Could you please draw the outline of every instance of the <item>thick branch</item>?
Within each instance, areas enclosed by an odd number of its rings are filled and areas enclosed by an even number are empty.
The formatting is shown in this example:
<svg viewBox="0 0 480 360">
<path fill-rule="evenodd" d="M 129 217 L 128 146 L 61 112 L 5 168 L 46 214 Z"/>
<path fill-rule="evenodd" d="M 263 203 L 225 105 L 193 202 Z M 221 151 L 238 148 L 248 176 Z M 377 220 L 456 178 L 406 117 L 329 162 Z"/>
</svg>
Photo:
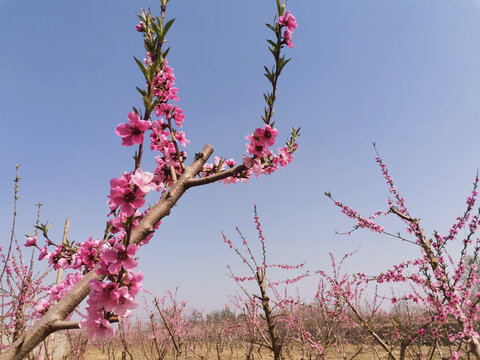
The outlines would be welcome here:
<svg viewBox="0 0 480 360">
<path fill-rule="evenodd" d="M 50 334 L 57 330 L 54 325 L 60 321 L 64 320 L 86 297 L 90 290 L 89 285 L 89 281 L 96 278 L 103 279 L 103 276 L 99 276 L 95 272 L 99 266 L 97 265 L 80 280 L 56 305 L 52 306 L 46 314 L 33 326 L 26 331 L 22 337 L 8 347 L 4 353 L 0 354 L 0 360 L 21 360 Z M 195 159 L 178 180 L 161 199 L 147 214 L 140 222 L 136 228 L 131 232 L 131 242 L 137 244 L 154 231 L 155 225 L 164 217 L 169 214 L 171 209 L 185 192 L 188 189 L 187 184 L 189 180 L 202 170 L 205 163 L 213 152 L 213 148 L 207 144 L 200 153 L 196 155 Z"/>
<path fill-rule="evenodd" d="M 53 330 L 53 332 L 61 330 L 76 329 L 80 329 L 79 322 L 75 321 L 64 321 L 56 320 L 58 321 L 54 321 L 51 326 Z"/>
</svg>

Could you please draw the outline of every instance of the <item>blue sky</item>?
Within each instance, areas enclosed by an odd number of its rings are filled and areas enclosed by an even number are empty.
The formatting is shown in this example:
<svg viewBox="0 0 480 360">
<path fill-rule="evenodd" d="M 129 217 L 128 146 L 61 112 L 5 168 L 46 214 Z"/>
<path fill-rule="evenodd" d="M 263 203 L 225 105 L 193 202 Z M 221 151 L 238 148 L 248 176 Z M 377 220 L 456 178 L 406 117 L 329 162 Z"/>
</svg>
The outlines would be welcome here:
<svg viewBox="0 0 480 360">
<path fill-rule="evenodd" d="M 223 243 L 219 231 L 224 230 L 235 241 L 234 227 L 238 225 L 253 243 L 255 236 L 252 211 L 254 201 L 258 206 L 268 244 L 268 255 L 272 262 L 296 263 L 306 260 L 310 270 L 329 268 L 328 251 L 341 257 L 344 253 L 359 249 L 344 269 L 374 273 L 415 254 L 416 248 L 363 231 L 346 238 L 334 234 L 335 229 L 348 230 L 352 224 L 322 195 L 326 191 L 365 214 L 386 206 L 387 189 L 374 161 L 374 140 L 414 215 L 422 218 L 427 232 L 437 229 L 443 232 L 462 211 L 475 174 L 480 165 L 480 94 L 480 9 L 479 2 L 446 0 L 290 0 L 288 7 L 296 17 L 299 25 L 293 36 L 295 47 L 286 51 L 292 58 L 280 80 L 275 119 L 282 139 L 287 137 L 290 126 L 301 127 L 300 148 L 292 164 L 271 176 L 254 179 L 247 184 L 229 185 L 214 184 L 189 190 L 162 225 L 149 246 L 140 251 L 140 266 L 145 274 L 145 287 L 159 295 L 179 284 L 179 293 L 192 306 L 209 311 L 223 305 L 236 290 L 234 282 L 225 275 L 228 263 L 241 275 L 242 263 Z M 0 245 L 7 243 L 11 226 L 13 181 L 16 164 L 21 164 L 21 182 L 17 234 L 20 239 L 33 228 L 36 202 L 43 202 L 42 218 L 54 223 L 52 237 L 61 238 L 65 217 L 71 217 L 70 240 L 80 241 L 101 236 L 108 209 L 106 203 L 110 180 L 132 167 L 132 149 L 122 147 L 114 129 L 140 101 L 134 86 L 142 86 L 142 79 L 132 57 L 144 57 L 141 38 L 135 30 L 137 19 L 134 14 L 142 5 L 159 12 L 159 1 L 4 1 L 0 1 L 0 96 L 2 127 L 0 174 Z M 218 155 L 240 159 L 245 150 L 245 136 L 259 125 L 267 83 L 263 77 L 263 66 L 272 64 L 264 39 L 270 35 L 264 23 L 273 19 L 275 0 L 215 1 L 171 1 L 166 15 L 177 19 L 168 36 L 170 48 L 169 63 L 174 68 L 182 106 L 186 115 L 184 129 L 191 142 L 186 151 L 192 155 L 209 142 Z M 307 295 L 313 293 L 316 279 L 308 279 L 300 290 Z M 389 221 L 392 231 L 402 230 L 400 221 Z"/>
</svg>

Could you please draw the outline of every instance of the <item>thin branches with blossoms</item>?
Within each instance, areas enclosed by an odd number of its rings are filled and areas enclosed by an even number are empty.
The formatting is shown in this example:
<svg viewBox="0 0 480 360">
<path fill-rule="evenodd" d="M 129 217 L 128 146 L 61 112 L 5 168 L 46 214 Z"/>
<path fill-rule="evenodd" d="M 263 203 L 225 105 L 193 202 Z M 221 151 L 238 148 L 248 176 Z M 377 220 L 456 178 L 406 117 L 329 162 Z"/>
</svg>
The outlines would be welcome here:
<svg viewBox="0 0 480 360">
<path fill-rule="evenodd" d="M 277 288 L 279 284 L 291 284 L 299 281 L 310 274 L 308 271 L 295 277 L 284 279 L 280 281 L 272 281 L 267 278 L 267 268 L 276 268 L 286 270 L 295 270 L 302 269 L 305 263 L 294 265 L 285 265 L 275 264 L 269 265 L 266 258 L 266 252 L 265 239 L 260 221 L 257 212 L 256 206 L 254 206 L 254 221 L 256 226 L 257 234 L 262 250 L 262 263 L 259 265 L 247 241 L 238 228 L 235 229 L 241 237 L 245 255 L 233 244 L 222 231 L 222 237 L 225 243 L 241 258 L 242 262 L 246 264 L 252 275 L 240 277 L 234 274 L 229 265 L 226 265 L 230 272 L 230 275 L 237 283 L 243 292 L 248 298 L 244 303 L 262 310 L 263 317 L 259 318 L 256 311 L 254 311 L 247 306 L 250 310 L 247 315 L 251 317 L 250 322 L 257 328 L 258 333 L 262 340 L 261 345 L 269 349 L 276 360 L 281 358 L 284 349 L 285 333 L 281 333 L 278 328 L 279 321 L 279 317 L 284 316 L 287 308 L 288 303 L 295 302 L 292 298 L 288 296 L 286 289 L 284 296 L 279 292 Z M 255 281 L 260 294 L 252 294 L 242 283 L 246 281 Z M 271 299 L 270 291 L 274 297 Z"/>
<path fill-rule="evenodd" d="M 16 176 L 14 180 L 14 197 L 13 220 L 10 243 L 6 255 L 0 245 L 0 263 L 2 267 L 2 274 L 6 275 L 4 279 L 0 279 L 0 300 L 1 304 L 0 325 L 0 352 L 6 348 L 5 341 L 13 342 L 21 337 L 26 327 L 32 324 L 36 318 L 36 306 L 47 294 L 48 286 L 44 284 L 49 271 L 35 273 L 34 264 L 33 251 L 29 260 L 25 258 L 25 250 L 16 237 L 15 232 L 15 228 L 17 213 L 17 202 L 19 198 L 19 164 L 16 167 Z M 37 203 L 37 216 L 35 224 L 38 226 L 40 221 L 40 213 L 41 203 Z M 36 239 L 37 229 L 31 237 Z"/>
<path fill-rule="evenodd" d="M 473 188 L 466 200 L 466 208 L 463 214 L 457 218 L 450 228 L 447 234 L 442 236 L 436 230 L 431 237 L 427 237 L 420 223 L 420 218 L 411 216 L 407 208 L 405 200 L 400 194 L 386 166 L 375 148 L 376 154 L 376 161 L 393 197 L 387 199 L 389 209 L 380 213 L 385 215 L 392 214 L 401 220 L 412 237 L 409 241 L 416 244 L 420 249 L 420 253 L 417 258 L 406 260 L 373 278 L 379 283 L 388 282 L 404 283 L 410 286 L 410 292 L 401 297 L 392 297 L 392 304 L 400 300 L 422 304 L 428 311 L 430 318 L 426 323 L 436 323 L 444 326 L 453 319 L 458 325 L 458 329 L 451 328 L 448 337 L 451 343 L 466 343 L 469 347 L 465 352 L 473 354 L 475 358 L 480 359 L 480 336 L 474 327 L 480 310 L 478 286 L 480 282 L 480 276 L 474 267 L 466 271 L 469 259 L 478 259 L 480 248 L 480 238 L 477 232 L 479 224 L 480 208 L 474 208 L 478 197 L 478 188 L 479 182 L 478 171 L 473 184 Z M 357 221 L 357 227 L 366 228 L 378 232 L 386 234 L 383 228 L 373 222 L 371 218 L 363 218 L 352 209 L 338 202 L 334 202 L 347 216 Z M 462 355 L 461 350 L 452 354 L 452 359 Z M 460 248 L 459 252 L 455 256 L 451 251 Z M 459 235 L 462 230 L 466 233 L 463 237 Z M 333 198 L 330 193 L 326 193 L 327 197 Z"/>
</svg>

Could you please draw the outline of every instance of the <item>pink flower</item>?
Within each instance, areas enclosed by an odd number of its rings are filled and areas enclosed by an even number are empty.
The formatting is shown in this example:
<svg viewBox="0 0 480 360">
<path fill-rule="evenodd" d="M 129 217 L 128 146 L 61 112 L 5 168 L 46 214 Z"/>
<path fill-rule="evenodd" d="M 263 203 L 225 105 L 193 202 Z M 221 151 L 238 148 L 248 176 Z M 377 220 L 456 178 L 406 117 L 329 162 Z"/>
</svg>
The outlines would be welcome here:
<svg viewBox="0 0 480 360">
<path fill-rule="evenodd" d="M 104 340 L 115 335 L 115 331 L 110 325 L 109 321 L 107 320 L 100 314 L 96 317 L 90 316 L 90 313 L 88 318 L 80 323 L 80 328 L 87 329 L 87 333 L 90 338 L 95 338 L 98 340 Z"/>
<path fill-rule="evenodd" d="M 178 127 L 182 127 L 182 124 L 184 120 L 185 116 L 183 113 L 183 109 L 177 106 L 176 105 L 174 108 L 174 114 L 175 122 Z"/>
<path fill-rule="evenodd" d="M 144 132 L 149 129 L 150 129 L 151 125 L 149 121 L 141 120 L 138 115 L 134 112 L 130 112 L 128 116 L 129 123 L 125 123 L 121 124 L 116 127 L 115 131 L 122 139 L 122 146 L 130 146 L 134 144 L 142 144 L 144 139 Z"/>
<path fill-rule="evenodd" d="M 124 244 L 116 244 L 113 249 L 104 249 L 102 253 L 103 255 L 102 259 L 105 264 L 110 274 L 117 274 L 122 266 L 125 270 L 133 270 L 137 266 L 137 262 L 130 256 L 135 256 L 137 249 L 137 245 L 131 243 L 126 250 Z"/>
<path fill-rule="evenodd" d="M 245 138 L 251 141 L 250 144 L 246 144 L 246 149 L 249 154 L 256 156 L 261 159 L 263 156 L 268 154 L 269 152 L 268 148 L 264 144 L 257 140 L 254 136 L 250 135 L 249 135 Z"/>
<path fill-rule="evenodd" d="M 155 175 L 153 173 L 147 172 L 143 172 L 139 167 L 131 177 L 131 179 L 132 183 L 138 186 L 140 190 L 146 194 L 147 193 L 153 190 L 159 191 L 162 187 L 160 184 L 160 186 L 155 183 L 154 179 Z"/>
<path fill-rule="evenodd" d="M 273 128 L 265 123 L 264 128 L 265 129 L 259 128 L 255 129 L 255 134 L 258 139 L 260 143 L 267 145 L 265 146 L 270 146 L 274 145 L 276 136 L 278 135 L 278 130 Z"/>
<path fill-rule="evenodd" d="M 292 32 L 297 27 L 297 23 L 295 17 L 288 11 L 284 16 L 280 16 L 278 19 L 278 23 L 283 26 L 286 26 L 289 31 Z"/>
<path fill-rule="evenodd" d="M 45 257 L 50 255 L 47 250 L 47 245 L 45 245 L 44 248 L 40 249 L 40 254 L 38 258 L 39 261 L 44 259 Z"/>
<path fill-rule="evenodd" d="M 127 272 L 127 276 L 123 279 L 123 283 L 128 287 L 130 295 L 135 296 L 142 288 L 143 273 L 140 271 L 135 274 L 132 272 Z"/>
<path fill-rule="evenodd" d="M 283 147 L 285 148 L 278 148 L 278 156 L 276 156 L 275 161 L 278 161 L 282 168 L 289 164 L 292 160 L 293 159 L 293 155 L 289 152 L 289 150 L 287 146 Z"/>
<path fill-rule="evenodd" d="M 119 232 L 124 229 L 124 224 L 126 223 L 127 219 L 127 215 L 123 212 L 118 215 L 110 220 L 109 221 L 109 225 L 111 226 L 110 231 L 113 235 Z M 138 224 L 142 215 L 138 210 L 135 210 L 135 213 L 133 214 L 134 218 L 133 224 L 133 228 L 135 228 Z"/>
<path fill-rule="evenodd" d="M 52 287 L 48 292 L 50 296 L 50 301 L 57 301 L 64 297 L 66 293 L 68 293 L 77 283 L 82 277 L 83 276 L 79 273 L 74 273 L 76 274 L 68 274 L 65 279 L 58 284 L 53 286 Z"/>
<path fill-rule="evenodd" d="M 111 189 L 108 204 L 110 205 L 110 209 L 113 211 L 119 207 L 121 207 L 121 212 L 126 214 L 126 216 L 130 216 L 134 214 L 136 209 L 141 208 L 145 203 L 145 199 L 142 197 L 146 194 L 137 186 L 135 188 L 131 178 L 133 174 L 129 173 L 125 173 L 119 178 L 112 179 L 110 182 Z"/>
<path fill-rule="evenodd" d="M 288 47 L 293 48 L 294 46 L 292 42 L 292 34 L 294 30 L 297 26 L 297 23 L 295 17 L 288 11 L 284 16 L 280 16 L 278 20 L 278 23 L 283 26 L 286 26 L 286 29 L 284 33 L 284 37 L 285 43 Z"/>
<path fill-rule="evenodd" d="M 143 22 L 140 22 L 140 23 L 136 25 L 136 30 L 139 32 L 143 32 L 144 30 L 144 26 Z"/>
<path fill-rule="evenodd" d="M 59 244 L 52 253 L 48 255 L 48 261 L 50 265 L 54 265 L 52 266 L 56 270 L 60 269 L 58 268 L 67 269 L 70 264 L 72 260 L 72 256 L 70 252 L 67 248 L 64 248 L 62 244 Z"/>
<path fill-rule="evenodd" d="M 90 270 L 94 267 L 98 260 L 98 249 L 101 243 L 100 240 L 93 240 L 91 236 L 88 241 L 84 242 L 79 245 L 78 249 L 73 258 L 73 262 L 72 267 L 73 269 L 77 269 L 83 265 L 85 266 L 86 270 Z"/>
<path fill-rule="evenodd" d="M 27 247 L 35 246 L 37 241 L 37 237 L 36 236 L 34 237 L 28 237 L 26 240 L 26 244 L 25 242 L 24 246 Z"/>
<path fill-rule="evenodd" d="M 179 142 L 184 148 L 188 142 L 189 144 L 190 142 L 185 136 L 185 134 L 182 130 L 182 132 L 177 132 L 175 135 L 175 140 Z"/>
<path fill-rule="evenodd" d="M 107 311 L 111 311 L 117 306 L 119 301 L 120 295 L 118 291 L 118 285 L 113 282 L 107 284 L 97 279 L 89 281 L 91 292 L 88 303 L 93 309 L 98 310 L 104 309 Z"/>
<path fill-rule="evenodd" d="M 50 302 L 45 299 L 42 299 L 38 304 L 34 306 L 34 310 L 36 314 L 36 316 L 40 318 L 41 317 L 47 312 L 50 306 Z"/>
<path fill-rule="evenodd" d="M 131 310 L 135 309 L 138 305 L 137 301 L 134 298 L 129 292 L 129 291 L 128 287 L 122 286 L 118 291 L 120 297 L 119 298 L 118 304 L 114 309 L 115 314 L 121 317 L 123 317 L 127 316 L 131 313 L 130 309 Z"/>
<path fill-rule="evenodd" d="M 293 48 L 294 46 L 294 45 L 292 41 L 292 32 L 287 29 L 286 31 L 285 29 L 284 36 L 285 43 L 288 47 Z"/>
</svg>

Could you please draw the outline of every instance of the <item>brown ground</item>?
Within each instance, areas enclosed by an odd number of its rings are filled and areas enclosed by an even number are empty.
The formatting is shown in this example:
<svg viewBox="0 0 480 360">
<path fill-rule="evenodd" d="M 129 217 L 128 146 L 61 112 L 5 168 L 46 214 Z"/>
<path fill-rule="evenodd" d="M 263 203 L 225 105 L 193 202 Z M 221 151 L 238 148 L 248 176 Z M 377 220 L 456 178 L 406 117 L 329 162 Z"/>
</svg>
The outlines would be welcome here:
<svg viewBox="0 0 480 360">
<path fill-rule="evenodd" d="M 114 355 L 110 349 L 110 357 L 106 348 L 102 351 L 100 347 L 88 347 L 86 360 L 122 360 L 122 352 L 120 348 L 115 349 Z M 373 349 L 365 347 L 364 350 L 354 357 L 354 360 L 379 360 L 388 359 L 387 354 L 383 351 L 378 350 L 377 355 Z M 231 349 L 225 349 L 221 354 L 221 360 L 245 360 L 245 354 L 244 349 L 234 349 L 232 354 Z M 350 360 L 359 349 L 351 347 L 347 347 L 347 357 L 345 358 L 340 354 L 333 350 L 328 352 L 327 357 L 328 360 L 346 359 Z M 198 354 L 204 356 L 204 360 L 219 360 L 216 352 L 213 347 L 208 354 L 205 349 L 198 351 Z M 142 353 L 140 349 L 133 349 L 132 354 L 134 360 L 158 360 L 153 357 L 146 357 Z M 260 355 L 256 350 L 253 354 L 255 360 L 259 359 L 266 360 L 273 358 L 265 349 Z M 302 360 L 302 356 L 298 350 L 285 355 L 286 360 Z M 185 352 L 177 360 L 200 360 L 199 356 L 196 356 L 190 352 Z M 425 349 L 422 349 L 424 358 L 429 358 L 429 349 L 425 347 Z M 169 353 L 163 360 L 174 360 L 173 353 Z M 437 350 L 431 360 L 441 360 Z M 413 353 L 409 357 L 407 353 L 406 359 L 418 359 Z M 130 356 L 127 354 L 125 360 L 131 360 Z M 444 356 L 448 355 L 448 351 L 444 349 Z M 313 356 L 312 360 L 316 360 Z"/>
</svg>

